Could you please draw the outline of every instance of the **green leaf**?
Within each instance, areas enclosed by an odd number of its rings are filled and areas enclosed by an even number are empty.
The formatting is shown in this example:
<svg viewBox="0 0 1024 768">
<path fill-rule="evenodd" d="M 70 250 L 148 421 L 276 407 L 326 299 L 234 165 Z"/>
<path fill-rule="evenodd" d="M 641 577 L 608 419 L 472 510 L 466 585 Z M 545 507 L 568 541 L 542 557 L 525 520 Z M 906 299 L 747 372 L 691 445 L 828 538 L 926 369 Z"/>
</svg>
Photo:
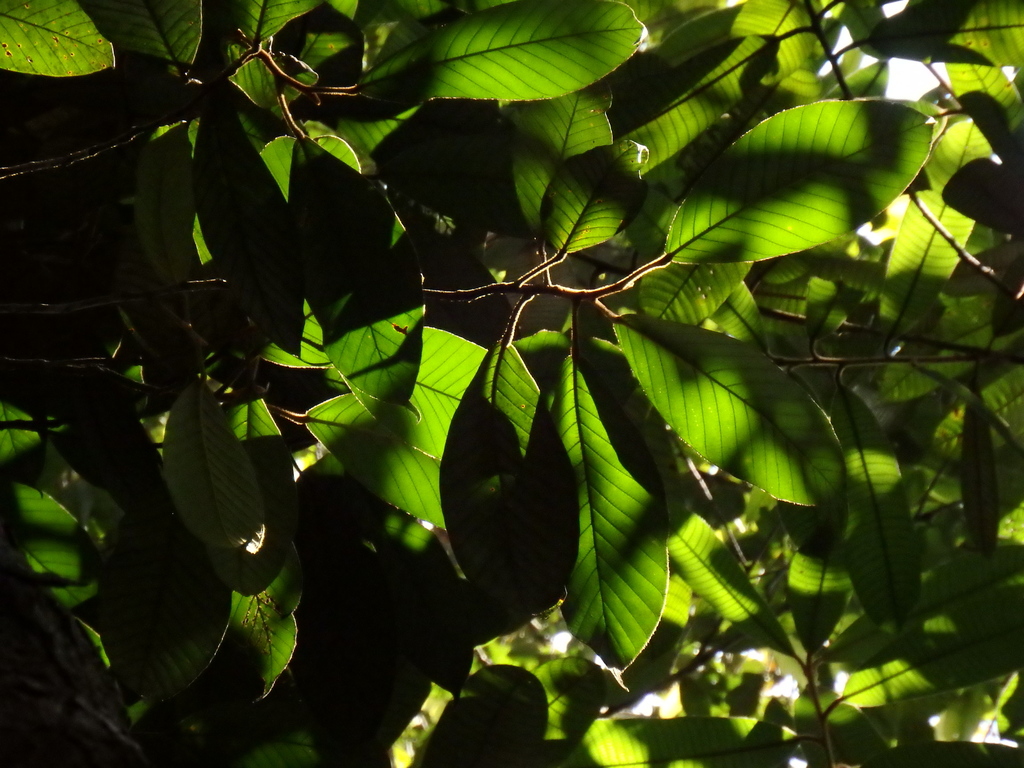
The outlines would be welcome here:
<svg viewBox="0 0 1024 768">
<path fill-rule="evenodd" d="M 907 620 L 901 633 L 869 658 L 850 678 L 844 691 L 844 700 L 856 706 L 873 706 L 973 685 L 1011 672 L 1024 664 L 1024 551 L 1019 547 L 998 547 L 990 558 L 966 552 L 936 571 L 924 584 L 919 605 Z"/>
<path fill-rule="evenodd" d="M 231 608 L 231 594 L 210 567 L 203 548 L 171 515 L 139 521 L 129 519 L 122 524 L 117 547 L 101 574 L 99 591 L 102 638 L 114 675 L 135 692 L 157 700 L 167 699 L 184 689 L 206 668 L 219 646 L 228 624 Z"/>
<path fill-rule="evenodd" d="M 279 187 L 251 143 L 238 117 L 223 92 L 219 98 L 211 98 L 201 119 L 195 142 L 193 175 L 196 206 L 202 234 L 216 266 L 228 280 L 228 288 L 238 303 L 273 341 L 292 354 L 299 354 L 304 323 L 301 262 L 297 258 L 295 226 Z"/>
<path fill-rule="evenodd" d="M 547 719 L 547 704 L 544 689 L 536 677 L 521 668 L 505 665 L 486 666 L 471 677 L 457 700 L 448 704 L 427 746 L 422 768 L 472 768 L 476 766 L 534 765 L 544 736 Z"/>
<path fill-rule="evenodd" d="M 807 6 L 793 0 L 749 0 L 741 5 L 731 31 L 733 36 L 773 36 L 777 47 L 775 71 L 764 77 L 765 82 L 778 83 L 801 69 L 815 68 L 818 60 L 811 58 L 817 55 L 819 45 L 813 35 Z"/>
<path fill-rule="evenodd" d="M 639 300 L 641 309 L 644 313 L 686 325 L 698 325 L 713 314 L 723 304 L 749 271 L 751 265 L 744 263 L 728 264 L 692 264 L 672 263 L 645 276 L 640 284 Z"/>
<path fill-rule="evenodd" d="M 188 136 L 188 125 L 181 124 L 150 140 L 141 151 L 138 163 L 134 215 L 135 224 L 143 250 L 160 277 L 169 285 L 185 281 L 199 262 L 193 232 L 196 213 L 193 192 L 192 167 L 192 148 Z"/>
<path fill-rule="evenodd" d="M 440 483 L 446 525 L 454 553 L 467 578 L 502 602 L 515 616 L 535 614 L 554 605 L 564 595 L 564 586 L 575 561 L 579 537 L 579 512 L 572 468 L 551 419 L 541 403 L 539 390 L 516 349 L 499 347 L 488 354 L 456 410 L 442 457 Z"/>
<path fill-rule="evenodd" d="M 165 476 L 176 508 L 187 528 L 202 541 L 214 547 L 244 547 L 258 550 L 264 534 L 264 503 L 255 471 L 247 453 L 233 432 L 222 410 L 204 381 L 197 380 L 184 389 L 175 401 L 167 421 L 163 451 Z"/>
<path fill-rule="evenodd" d="M 925 0 L 880 23 L 873 29 L 867 42 L 885 56 L 1001 66 L 1024 66 L 1024 8 L 1015 0 Z"/>
<path fill-rule="evenodd" d="M 880 313 L 892 336 L 906 331 L 926 314 L 936 300 L 958 262 L 956 250 L 936 230 L 915 205 L 911 204 L 904 215 L 888 262 L 881 296 Z M 961 122 L 951 127 L 939 142 L 932 160 L 926 167 L 932 190 L 917 193 L 920 200 L 959 242 L 966 242 L 974 227 L 974 221 L 945 204 L 939 192 L 958 169 L 973 159 L 989 155 L 991 150 L 975 125 L 969 122 Z"/>
<path fill-rule="evenodd" d="M 774 768 L 785 764 L 797 747 L 797 742 L 781 727 L 764 722 L 740 718 L 679 717 L 672 719 L 622 719 L 598 721 L 588 730 L 581 745 L 564 764 L 564 768 L 622 768 L 658 765 L 667 768 L 731 768 L 741 765 L 750 768 Z"/>
<path fill-rule="evenodd" d="M 323 330 L 325 352 L 352 387 L 376 399 L 404 403 L 410 396 L 415 383 L 422 349 L 422 279 L 414 254 L 405 238 L 394 242 L 396 219 L 390 205 L 378 189 L 354 170 L 312 141 L 296 142 L 289 198 L 302 227 L 308 301 Z M 347 201 L 340 209 L 337 200 Z"/>
<path fill-rule="evenodd" d="M 639 44 L 643 28 L 627 5 L 603 0 L 566 0 L 555 4 L 542 0 L 521 0 L 462 17 L 378 62 L 366 75 L 361 86 L 369 95 L 398 100 L 417 101 L 437 97 L 520 100 L 552 98 L 576 91 L 598 80 L 628 59 Z"/>
<path fill-rule="evenodd" d="M 346 469 L 374 494 L 405 511 L 438 526 L 444 526 L 438 487 L 440 461 L 452 418 L 463 395 L 484 357 L 484 350 L 474 344 L 444 331 L 429 328 L 424 331 L 424 352 L 417 383 L 410 400 L 411 409 L 367 399 L 365 406 L 350 394 L 323 403 L 309 411 L 309 430 L 344 463 Z"/>
<path fill-rule="evenodd" d="M 958 742 L 928 742 L 896 746 L 864 763 L 862 768 L 1019 768 L 1021 763 L 1020 750 L 1015 747 L 992 744 L 985 744 Z"/>
<path fill-rule="evenodd" d="M 201 0 L 80 0 L 81 4 L 100 29 L 117 47 L 165 59 L 178 64 L 190 64 L 194 61 L 199 45 L 202 28 L 202 15 Z"/>
<path fill-rule="evenodd" d="M 262 592 L 276 578 L 290 553 L 297 524 L 298 507 L 292 455 L 262 400 L 231 408 L 228 417 L 236 436 L 240 439 L 255 471 L 265 511 L 263 534 L 255 546 L 227 548 L 207 546 L 208 555 L 218 575 L 236 592 L 249 596 Z"/>
<path fill-rule="evenodd" d="M 30 0 L 26 2 L 5 2 L 0 10 L 0 47 L 4 53 L 0 57 L 0 68 L 23 73 L 56 77 L 83 75 L 103 70 L 114 65 L 113 52 L 110 45 L 100 36 L 93 22 L 74 0 Z"/>
<path fill-rule="evenodd" d="M 676 154 L 739 102 L 751 85 L 758 83 L 774 60 L 774 49 L 758 36 L 727 41 L 694 55 L 688 47 L 678 58 L 668 56 L 659 48 L 636 55 L 610 78 L 614 98 L 609 117 L 616 136 L 631 140 L 648 147 L 650 153 L 647 168 L 654 168 Z M 672 46 L 673 40 L 684 38 L 688 31 L 683 27 L 663 44 L 663 48 Z"/>
<path fill-rule="evenodd" d="M 919 598 L 921 559 L 920 547 L 914 527 L 908 498 L 893 449 L 873 414 L 858 396 L 844 387 L 840 386 L 833 410 L 832 421 L 846 457 L 848 514 L 844 548 L 852 582 L 866 613 L 879 625 L 901 624 Z"/>
<path fill-rule="evenodd" d="M 793 649 L 784 631 L 770 608 L 753 586 L 733 555 L 717 537 L 709 525 L 696 513 L 688 513 L 677 532 L 669 538 L 668 544 L 673 573 L 678 575 L 701 597 L 706 601 L 726 620 L 734 624 L 759 642 L 788 655 L 793 655 Z"/>
<path fill-rule="evenodd" d="M 445 526 L 438 487 L 440 458 L 417 447 L 415 438 L 418 417 L 409 409 L 381 401 L 367 400 L 370 410 L 355 395 L 349 394 L 332 399 L 313 408 L 307 415 L 307 425 L 311 433 L 341 461 L 347 471 L 377 496 L 415 516 L 439 526 Z"/>
<path fill-rule="evenodd" d="M 999 67 L 970 64 L 962 64 L 948 63 L 945 68 L 954 94 L 959 100 L 970 94 L 982 94 L 990 99 L 989 104 L 996 106 L 996 115 L 1005 126 L 1004 130 L 1013 131 L 1024 121 L 1024 105 L 1017 87 Z M 980 126 L 984 132 L 985 126 Z"/>
<path fill-rule="evenodd" d="M 417 445 L 430 454 L 439 458 L 443 452 L 452 419 L 464 393 L 483 362 L 486 353 L 484 349 L 460 337 L 439 329 L 427 328 L 424 332 L 424 351 L 415 389 L 409 402 L 419 415 L 419 420 L 415 440 Z"/>
<path fill-rule="evenodd" d="M 0 489 L 0 506 L 3 510 L 3 523 L 31 568 L 38 573 L 52 576 L 74 583 L 68 586 L 54 588 L 54 593 L 63 604 L 73 606 L 95 593 L 95 586 L 85 583 L 96 577 L 100 563 L 99 555 L 94 544 L 76 518 L 47 493 L 25 485 L 14 483 Z"/>
<path fill-rule="evenodd" d="M 687 196 L 672 223 L 665 250 L 679 261 L 754 261 L 803 250 L 828 241 L 863 224 L 885 208 L 914 179 L 930 150 L 931 128 L 922 114 L 896 103 L 875 101 L 819 102 L 781 112 L 752 129 L 709 165 Z"/>
<path fill-rule="evenodd" d="M 590 646 L 609 666 L 621 669 L 629 666 L 646 645 L 659 622 L 668 586 L 668 567 L 665 540 L 667 520 L 663 485 L 642 437 L 588 364 L 572 356 L 564 364 L 551 411 L 576 474 L 580 513 L 579 551 L 562 610 L 571 632 Z"/>
<path fill-rule="evenodd" d="M 613 147 L 600 146 L 568 159 L 555 176 L 546 193 L 542 213 L 547 238 L 559 251 L 569 253 L 600 244 L 616 234 L 635 216 L 646 195 L 646 185 L 639 175 L 639 169 L 644 161 L 646 149 L 626 140 Z"/>
<path fill-rule="evenodd" d="M 508 107 L 508 114 L 517 129 L 513 150 L 513 164 L 516 192 L 524 215 L 531 228 L 539 230 L 541 223 L 541 204 L 550 183 L 562 162 L 566 159 L 612 143 L 613 139 L 606 112 L 611 102 L 610 93 L 601 87 L 594 87 L 552 99 L 518 103 Z"/>
<path fill-rule="evenodd" d="M 42 440 L 38 432 L 28 429 L 18 429 L 10 427 L 0 428 L 0 468 L 5 468 L 19 457 L 27 453 L 41 444 Z M 0 401 L 0 420 L 5 422 L 22 421 L 27 424 L 32 421 L 31 415 L 11 404 Z"/>
<path fill-rule="evenodd" d="M 780 498 L 804 505 L 836 497 L 841 491 L 844 468 L 835 437 L 822 412 L 805 391 L 749 345 L 718 333 L 639 315 L 626 316 L 615 328 L 623 350 L 646 395 L 677 434 L 710 462 Z"/>
<path fill-rule="evenodd" d="M 291 660 L 296 640 L 296 624 L 293 612 L 298 605 L 301 588 L 301 572 L 297 555 L 293 549 L 289 548 L 290 557 L 288 563 L 276 578 L 261 592 L 248 597 L 240 594 L 233 595 L 228 637 L 244 647 L 251 662 L 255 664 L 264 683 L 264 695 L 268 694 Z"/>
<path fill-rule="evenodd" d="M 827 520 L 819 523 L 814 532 L 793 556 L 789 565 L 787 588 L 788 598 L 798 636 L 806 651 L 814 651 L 821 647 L 830 636 L 842 617 L 852 591 L 849 575 L 840 554 L 837 535 L 831 522 Z"/>
<path fill-rule="evenodd" d="M 969 544 L 988 556 L 997 546 L 1000 518 L 998 474 L 998 466 L 995 459 L 991 428 L 974 408 L 967 408 L 964 412 L 960 474 L 962 503 Z"/>
<path fill-rule="evenodd" d="M 232 25 L 241 31 L 250 40 L 255 42 L 264 40 L 278 32 L 287 22 L 319 6 L 324 0 L 228 0 L 226 11 Z"/>
</svg>

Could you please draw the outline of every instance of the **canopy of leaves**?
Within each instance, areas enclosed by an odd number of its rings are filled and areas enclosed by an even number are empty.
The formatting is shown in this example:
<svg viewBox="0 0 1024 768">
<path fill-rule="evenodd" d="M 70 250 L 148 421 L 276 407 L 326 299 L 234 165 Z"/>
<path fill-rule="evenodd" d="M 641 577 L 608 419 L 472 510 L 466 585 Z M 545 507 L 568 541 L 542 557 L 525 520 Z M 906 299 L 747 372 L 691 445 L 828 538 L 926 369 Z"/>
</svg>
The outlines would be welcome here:
<svg viewBox="0 0 1024 768">
<path fill-rule="evenodd" d="M 72 632 L 84 627 L 122 691 L 133 738 L 151 765 L 541 768 L 651 765 L 687 768 L 1019 766 L 1024 706 L 1024 214 L 1024 10 L 1017 0 L 920 0 L 899 11 L 871 0 L 229 0 L 32 0 L 0 4 L 0 88 L 6 96 L 0 152 L 0 223 L 6 243 L 0 294 L 0 524 L 26 566 L 0 565 L 0 608 L 9 574 L 58 600 Z M 916 60 L 933 89 L 913 103 L 885 97 L 891 58 Z"/>
</svg>

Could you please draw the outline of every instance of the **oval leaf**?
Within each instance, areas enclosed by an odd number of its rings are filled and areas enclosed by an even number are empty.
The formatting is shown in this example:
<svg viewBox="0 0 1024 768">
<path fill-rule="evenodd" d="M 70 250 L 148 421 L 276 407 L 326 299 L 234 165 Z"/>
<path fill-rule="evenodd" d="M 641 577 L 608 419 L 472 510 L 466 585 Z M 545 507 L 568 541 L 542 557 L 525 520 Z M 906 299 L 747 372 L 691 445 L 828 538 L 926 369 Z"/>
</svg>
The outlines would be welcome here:
<svg viewBox="0 0 1024 768">
<path fill-rule="evenodd" d="M 663 485 L 642 437 L 589 365 L 571 357 L 565 362 L 552 411 L 576 475 L 580 512 L 579 550 L 562 611 L 573 634 L 594 649 L 607 665 L 621 669 L 628 666 L 646 645 L 659 622 L 668 586 L 668 569 L 665 538 L 667 519 Z"/>
<path fill-rule="evenodd" d="M 780 112 L 744 135 L 704 171 L 673 220 L 665 250 L 679 261 L 754 261 L 803 250 L 826 242 L 860 226 L 881 211 L 909 185 L 928 156 L 932 131 L 923 115 L 907 107 L 889 101 L 819 102 Z"/>
<path fill-rule="evenodd" d="M 295 226 L 284 198 L 274 178 L 253 146 L 228 98 L 222 93 L 210 99 L 201 119 L 195 141 L 193 177 L 195 201 L 201 233 L 215 265 L 228 280 L 228 290 L 261 329 L 286 351 L 299 355 L 304 321 L 301 264 L 297 257 Z"/>
<path fill-rule="evenodd" d="M 192 150 L 186 125 L 178 125 L 148 142 L 142 150 L 137 168 L 137 190 L 135 198 L 134 220 L 144 252 L 161 278 L 169 284 L 175 284 L 186 280 L 192 270 L 199 262 L 193 231 L 196 214 L 193 194 L 192 165 Z"/>
<path fill-rule="evenodd" d="M 483 668 L 468 680 L 459 698 L 446 707 L 427 747 L 422 768 L 475 768 L 481 766 L 523 766 L 537 764 L 547 721 L 547 703 L 544 689 L 536 677 L 521 668 L 507 665 L 494 665 Z"/>
<path fill-rule="evenodd" d="M 181 64 L 190 64 L 194 61 L 200 41 L 202 26 L 202 0 L 79 0 L 100 29 L 119 48 L 147 54 Z"/>
<path fill-rule="evenodd" d="M 638 315 L 627 316 L 615 327 L 624 352 L 646 395 L 677 434 L 710 462 L 780 498 L 802 504 L 814 504 L 840 494 L 844 470 L 838 444 L 824 415 L 807 393 L 753 347 L 719 333 Z"/>
<path fill-rule="evenodd" d="M 557 98 L 523 103 L 510 108 L 509 115 L 517 129 L 513 150 L 513 169 L 517 195 L 527 223 L 534 229 L 539 229 L 541 224 L 541 204 L 545 193 L 560 164 L 566 159 L 612 142 L 612 135 L 606 112 L 610 104 L 610 92 L 597 86 Z"/>
<path fill-rule="evenodd" d="M 127 521 L 122 526 L 117 547 L 101 574 L 99 591 L 102 638 L 114 672 L 120 680 L 137 693 L 159 700 L 169 698 L 189 685 L 211 661 L 227 628 L 231 610 L 231 591 L 220 582 L 208 563 L 203 548 L 171 514 L 140 521 Z"/>
<path fill-rule="evenodd" d="M 515 348 L 497 348 L 487 356 L 454 415 L 441 464 L 441 498 L 454 555 L 468 578 L 508 607 L 516 616 L 527 616 L 552 607 L 564 594 L 565 584 L 575 561 L 579 537 L 579 513 L 572 468 L 550 417 L 541 404 L 539 389 Z"/>
<path fill-rule="evenodd" d="M 252 546 L 264 536 L 264 505 L 255 471 L 247 453 L 235 436 L 221 408 L 203 381 L 196 381 L 183 390 L 172 407 L 166 425 L 164 444 L 164 472 L 175 506 L 187 528 L 202 541 L 216 547 Z"/>
<path fill-rule="evenodd" d="M 545 217 L 545 231 L 548 239 L 560 252 L 572 252 L 600 244 L 614 235 L 635 216 L 646 195 L 646 185 L 638 173 L 646 155 L 646 149 L 628 140 L 613 147 L 599 147 L 568 159 L 554 178 L 547 192 L 542 212 Z"/>
<path fill-rule="evenodd" d="M 1024 551 L 1019 547 L 1001 547 L 989 558 L 966 553 L 937 571 L 924 585 L 919 606 L 908 619 L 902 632 L 871 657 L 849 678 L 843 696 L 849 703 L 860 706 L 873 706 L 973 685 L 1018 669 L 1024 664 Z"/>
<path fill-rule="evenodd" d="M 844 387 L 839 387 L 832 416 L 832 422 L 844 451 L 846 461 L 848 513 L 844 547 L 852 582 L 866 613 L 878 624 L 901 624 L 917 600 L 920 587 L 921 556 L 919 543 L 915 532 L 908 498 L 893 449 L 873 414 L 859 397 Z"/>
<path fill-rule="evenodd" d="M 527 100 L 558 97 L 592 84 L 624 62 L 633 53 L 641 39 L 643 28 L 627 5 L 603 0 L 564 0 L 555 4 L 544 0 L 521 0 L 471 14 L 455 21 L 404 48 L 371 69 L 361 84 L 370 96 L 413 101 L 438 97 Z"/>
<path fill-rule="evenodd" d="M 250 40 L 254 42 L 264 40 L 277 32 L 289 21 L 319 6 L 324 0 L 227 0 L 226 11 L 233 27 L 239 29 Z"/>
<path fill-rule="evenodd" d="M 598 721 L 589 729 L 580 746 L 564 764 L 564 768 L 625 768 L 657 765 L 666 768 L 729 768 L 740 765 L 750 768 L 775 768 L 786 763 L 799 744 L 782 727 L 765 722 L 739 718 L 680 717 L 672 719 L 627 719 Z"/>
</svg>

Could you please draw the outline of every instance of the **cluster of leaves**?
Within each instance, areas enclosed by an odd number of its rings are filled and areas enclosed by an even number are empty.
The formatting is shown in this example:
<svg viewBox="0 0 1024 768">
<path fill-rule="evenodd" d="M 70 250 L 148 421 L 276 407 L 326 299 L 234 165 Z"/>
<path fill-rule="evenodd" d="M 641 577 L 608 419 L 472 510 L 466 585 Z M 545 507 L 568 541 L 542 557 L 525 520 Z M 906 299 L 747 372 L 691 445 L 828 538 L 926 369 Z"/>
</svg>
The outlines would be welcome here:
<svg viewBox="0 0 1024 768">
<path fill-rule="evenodd" d="M 53 592 L 87 628 L 127 695 L 134 732 L 154 764 L 258 766 L 734 766 L 996 766 L 1020 764 L 1013 746 L 987 743 L 1024 732 L 1024 441 L 1024 250 L 1024 107 L 1012 76 L 1024 63 L 1024 6 L 1017 0 L 922 0 L 887 18 L 875 0 L 327 0 L 29 0 L 0 5 L 0 84 L 8 95 L 0 151 L 0 209 L 7 247 L 0 310 L 0 512 L 32 567 L 63 580 Z M 915 104 L 884 99 L 890 56 L 927 62 L 937 88 Z"/>
</svg>

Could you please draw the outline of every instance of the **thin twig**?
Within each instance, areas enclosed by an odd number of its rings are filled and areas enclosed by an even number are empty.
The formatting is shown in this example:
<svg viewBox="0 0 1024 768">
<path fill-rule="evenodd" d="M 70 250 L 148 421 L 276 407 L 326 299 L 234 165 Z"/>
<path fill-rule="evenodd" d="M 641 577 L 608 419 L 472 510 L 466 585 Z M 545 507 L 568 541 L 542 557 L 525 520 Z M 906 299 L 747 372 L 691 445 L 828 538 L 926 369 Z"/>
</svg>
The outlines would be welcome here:
<svg viewBox="0 0 1024 768">
<path fill-rule="evenodd" d="M 223 279 L 214 278 L 202 280 L 188 281 L 178 285 L 150 291 L 98 297 L 62 303 L 20 303 L 0 304 L 0 315 L 60 315 L 100 308 L 121 305 L 139 301 L 146 301 L 167 296 L 222 289 L 227 285 Z"/>
<path fill-rule="evenodd" d="M 994 270 L 981 262 L 966 250 L 931 211 L 915 192 L 909 192 L 910 197 L 920 212 L 942 238 L 953 248 L 960 260 L 988 279 L 995 287 L 1012 301 L 1016 302 L 1018 298 L 1017 293 L 1002 282 Z"/>
<path fill-rule="evenodd" d="M 217 85 L 231 76 L 246 62 L 255 55 L 255 51 L 248 51 L 236 61 L 206 82 L 192 81 L 201 84 L 201 90 L 184 105 L 159 117 L 132 128 L 111 139 L 57 157 L 0 167 L 0 180 L 17 177 L 37 172 L 65 168 L 94 158 L 107 152 L 127 146 L 142 136 L 162 127 L 183 119 Z"/>
<path fill-rule="evenodd" d="M 819 15 L 815 11 L 811 0 L 805 0 L 806 9 L 811 23 L 811 29 L 821 46 L 835 76 L 836 80 L 845 100 L 852 100 L 854 96 L 844 76 L 839 59 L 833 51 L 827 40 Z"/>
</svg>

